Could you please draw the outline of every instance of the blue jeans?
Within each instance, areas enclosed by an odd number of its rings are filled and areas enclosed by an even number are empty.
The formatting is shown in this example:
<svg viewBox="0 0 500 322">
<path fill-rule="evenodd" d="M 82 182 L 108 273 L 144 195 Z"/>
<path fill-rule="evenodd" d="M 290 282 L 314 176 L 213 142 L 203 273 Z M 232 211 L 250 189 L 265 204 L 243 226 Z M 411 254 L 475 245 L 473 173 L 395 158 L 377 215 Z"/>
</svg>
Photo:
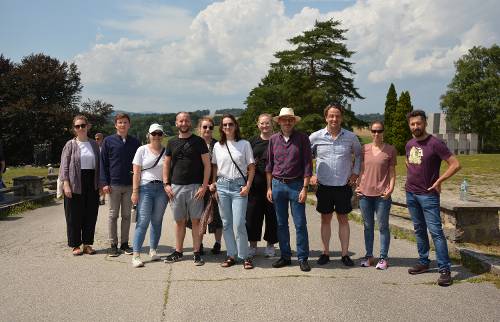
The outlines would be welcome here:
<svg viewBox="0 0 500 322">
<path fill-rule="evenodd" d="M 305 210 L 305 203 L 298 203 L 299 194 L 303 186 L 303 180 L 294 181 L 287 184 L 281 182 L 273 178 L 272 183 L 272 195 L 277 217 L 277 221 L 278 227 L 277 231 L 281 255 L 282 258 L 289 260 L 292 254 L 290 244 L 290 236 L 288 222 L 288 205 L 290 205 L 292 216 L 296 230 L 297 252 L 298 261 L 307 260 L 309 255 L 309 247 L 307 225 Z"/>
<path fill-rule="evenodd" d="M 450 270 L 451 265 L 448 253 L 447 241 L 443 233 L 440 212 L 440 199 L 439 195 L 431 194 L 415 194 L 410 192 L 406 192 L 407 206 L 413 222 L 417 241 L 417 247 L 419 255 L 419 263 L 425 265 L 429 265 L 430 261 L 428 257 L 430 248 L 427 230 L 428 228 L 434 243 L 439 271 Z"/>
<path fill-rule="evenodd" d="M 364 233 L 366 257 L 373 257 L 374 229 L 374 216 L 376 213 L 380 234 L 380 258 L 387 259 L 390 242 L 389 215 L 392 201 L 391 198 L 385 199 L 379 196 L 360 196 L 359 205 L 363 217 L 364 225 Z"/>
<path fill-rule="evenodd" d="M 247 196 L 244 197 L 240 196 L 241 187 L 245 186 L 245 182 L 243 178 L 231 179 L 219 178 L 217 181 L 217 191 L 219 199 L 218 205 L 223 225 L 223 234 L 227 250 L 227 255 L 236 258 L 237 257 L 244 260 L 248 257 L 248 237 L 246 227 L 246 213 L 248 198 Z M 236 230 L 236 238 L 235 235 L 234 230 Z"/>
<path fill-rule="evenodd" d="M 140 186 L 139 195 L 139 202 L 137 208 L 137 220 L 133 242 L 133 252 L 140 252 L 143 244 L 148 226 L 151 222 L 150 237 L 150 249 L 156 249 L 158 245 L 161 236 L 162 222 L 168 199 L 162 183 L 150 183 Z"/>
</svg>

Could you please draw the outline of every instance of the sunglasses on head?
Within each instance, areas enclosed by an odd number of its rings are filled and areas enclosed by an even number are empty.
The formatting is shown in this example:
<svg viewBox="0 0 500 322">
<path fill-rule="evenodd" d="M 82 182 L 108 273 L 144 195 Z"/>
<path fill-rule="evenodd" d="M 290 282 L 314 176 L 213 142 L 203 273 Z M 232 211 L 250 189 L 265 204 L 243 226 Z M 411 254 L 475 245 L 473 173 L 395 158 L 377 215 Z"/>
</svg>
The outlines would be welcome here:
<svg viewBox="0 0 500 322">
<path fill-rule="evenodd" d="M 373 134 L 378 133 L 380 134 L 384 132 L 384 130 L 373 130 L 372 128 L 371 133 L 375 133 Z"/>
<path fill-rule="evenodd" d="M 234 127 L 235 124 L 233 123 L 223 123 L 222 126 L 225 127 Z"/>
<path fill-rule="evenodd" d="M 87 124 L 83 123 L 85 124 L 78 124 L 74 125 L 75 130 L 76 129 L 81 129 L 79 128 L 83 129 L 86 128 Z"/>
<path fill-rule="evenodd" d="M 163 134 L 163 132 L 159 131 L 155 131 L 151 133 L 149 133 L 153 136 L 162 136 Z"/>
<path fill-rule="evenodd" d="M 204 125 L 201 127 L 206 130 L 206 129 L 213 130 L 214 128 L 214 126 L 210 126 Z"/>
</svg>

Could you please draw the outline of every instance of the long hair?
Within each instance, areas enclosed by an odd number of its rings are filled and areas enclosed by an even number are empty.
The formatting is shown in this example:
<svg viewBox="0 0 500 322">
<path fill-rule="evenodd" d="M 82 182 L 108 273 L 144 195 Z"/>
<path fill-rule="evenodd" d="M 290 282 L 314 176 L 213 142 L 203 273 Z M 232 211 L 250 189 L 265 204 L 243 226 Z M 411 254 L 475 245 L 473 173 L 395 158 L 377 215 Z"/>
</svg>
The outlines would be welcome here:
<svg viewBox="0 0 500 322">
<path fill-rule="evenodd" d="M 239 124 L 236 119 L 232 114 L 224 114 L 221 119 L 220 122 L 219 131 L 220 135 L 220 139 L 219 141 L 221 145 L 225 144 L 227 140 L 226 135 L 223 130 L 223 120 L 226 118 L 230 118 L 233 122 L 235 125 L 235 138 L 234 136 L 235 141 L 239 141 L 241 138 L 241 136 Z"/>
</svg>

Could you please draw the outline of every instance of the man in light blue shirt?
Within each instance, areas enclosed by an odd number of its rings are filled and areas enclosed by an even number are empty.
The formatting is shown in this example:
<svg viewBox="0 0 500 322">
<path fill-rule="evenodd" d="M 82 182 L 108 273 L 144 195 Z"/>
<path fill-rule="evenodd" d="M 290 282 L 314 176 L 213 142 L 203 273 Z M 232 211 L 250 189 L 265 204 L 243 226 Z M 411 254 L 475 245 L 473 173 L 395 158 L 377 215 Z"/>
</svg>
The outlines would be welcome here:
<svg viewBox="0 0 500 322">
<path fill-rule="evenodd" d="M 352 187 L 356 182 L 360 172 L 361 164 L 361 146 L 355 134 L 341 127 L 344 108 L 339 104 L 330 104 L 323 110 L 327 127 L 311 134 L 310 138 L 313 155 L 316 160 L 316 175 L 311 177 L 311 184 L 319 186 L 316 193 L 317 199 L 317 205 L 316 209 L 321 215 L 321 234 L 323 246 L 323 253 L 316 262 L 320 265 L 325 265 L 330 261 L 329 254 L 329 243 L 331 235 L 331 221 L 335 210 L 339 226 L 339 237 L 341 245 L 342 262 L 347 266 L 355 265 L 348 254 L 350 230 L 347 216 L 352 210 L 351 202 L 352 194 Z"/>
</svg>

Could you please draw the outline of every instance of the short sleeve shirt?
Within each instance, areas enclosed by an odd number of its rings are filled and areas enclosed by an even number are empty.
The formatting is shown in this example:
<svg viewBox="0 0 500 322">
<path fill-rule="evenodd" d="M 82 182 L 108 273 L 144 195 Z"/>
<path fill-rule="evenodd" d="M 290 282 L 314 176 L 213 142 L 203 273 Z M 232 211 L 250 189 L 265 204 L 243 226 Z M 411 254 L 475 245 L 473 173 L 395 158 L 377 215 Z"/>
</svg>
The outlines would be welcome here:
<svg viewBox="0 0 500 322">
<path fill-rule="evenodd" d="M 406 157 L 408 165 L 407 172 L 406 191 L 418 194 L 425 194 L 434 193 L 426 190 L 433 185 L 439 177 L 441 161 L 446 160 L 452 156 L 452 154 L 445 143 L 432 135 L 429 135 L 426 139 L 419 141 L 414 138 L 409 141 L 406 145 Z"/>
<path fill-rule="evenodd" d="M 373 143 L 363 145 L 363 171 L 361 176 L 359 188 L 362 194 L 366 196 L 381 196 L 389 186 L 390 182 L 389 168 L 396 165 L 397 157 L 396 149 L 391 145 L 385 144 L 381 151 L 376 155 L 373 154 Z"/>
<path fill-rule="evenodd" d="M 153 168 L 153 166 L 160 155 L 154 153 L 147 145 L 143 145 L 137 150 L 133 160 L 133 164 L 141 167 L 141 169 L 146 169 L 143 171 L 141 171 L 140 185 L 144 185 L 152 181 L 158 180 L 162 181 L 162 173 L 163 165 L 165 157 L 165 153 L 162 154 L 162 156 L 156 165 Z"/>
<path fill-rule="evenodd" d="M 234 163 L 235 161 L 245 178 L 247 175 L 248 164 L 255 163 L 251 147 L 249 142 L 245 140 L 240 140 L 238 141 L 227 141 L 226 144 L 222 145 L 218 141 L 215 145 L 213 150 L 212 163 L 217 165 L 218 175 L 228 179 L 234 179 L 242 177 L 238 169 Z M 231 155 L 229 155 L 228 148 L 229 148 Z"/>
<path fill-rule="evenodd" d="M 170 171 L 171 177 L 171 183 L 180 185 L 197 184 L 203 184 L 204 168 L 201 156 L 209 153 L 208 147 L 202 138 L 193 134 L 188 138 L 173 138 L 168 142 L 166 150 L 166 155 L 172 158 Z"/>
</svg>

